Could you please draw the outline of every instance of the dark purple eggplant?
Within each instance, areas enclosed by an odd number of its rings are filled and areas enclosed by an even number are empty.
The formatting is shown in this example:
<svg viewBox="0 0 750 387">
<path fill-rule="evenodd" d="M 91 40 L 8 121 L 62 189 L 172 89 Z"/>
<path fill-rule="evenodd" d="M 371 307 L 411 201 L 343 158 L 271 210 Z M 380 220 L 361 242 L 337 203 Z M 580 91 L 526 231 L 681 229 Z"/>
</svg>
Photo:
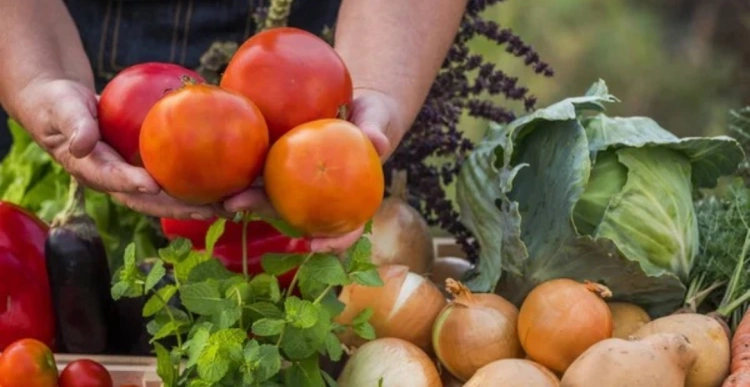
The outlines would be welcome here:
<svg viewBox="0 0 750 387">
<path fill-rule="evenodd" d="M 58 331 L 59 351 L 67 353 L 103 354 L 110 349 L 111 337 L 115 335 L 111 328 L 115 322 L 116 310 L 110 291 L 111 275 L 105 248 L 94 222 L 85 210 L 84 188 L 71 177 L 70 196 L 65 208 L 53 221 L 45 245 L 45 255 Z"/>
</svg>

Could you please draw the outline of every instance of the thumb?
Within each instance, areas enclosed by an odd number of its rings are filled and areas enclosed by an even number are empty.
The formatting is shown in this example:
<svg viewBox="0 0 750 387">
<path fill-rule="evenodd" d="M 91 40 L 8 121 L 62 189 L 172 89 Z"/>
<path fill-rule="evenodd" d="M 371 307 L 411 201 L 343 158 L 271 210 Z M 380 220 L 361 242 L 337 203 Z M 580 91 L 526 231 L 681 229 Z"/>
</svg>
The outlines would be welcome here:
<svg viewBox="0 0 750 387">
<path fill-rule="evenodd" d="M 57 104 L 54 111 L 53 121 L 56 127 L 69 141 L 68 145 L 70 154 L 76 158 L 83 158 L 90 154 L 94 149 L 100 138 L 98 123 L 95 118 L 96 106 L 95 98 L 92 93 L 91 98 L 72 98 L 64 100 Z"/>
</svg>

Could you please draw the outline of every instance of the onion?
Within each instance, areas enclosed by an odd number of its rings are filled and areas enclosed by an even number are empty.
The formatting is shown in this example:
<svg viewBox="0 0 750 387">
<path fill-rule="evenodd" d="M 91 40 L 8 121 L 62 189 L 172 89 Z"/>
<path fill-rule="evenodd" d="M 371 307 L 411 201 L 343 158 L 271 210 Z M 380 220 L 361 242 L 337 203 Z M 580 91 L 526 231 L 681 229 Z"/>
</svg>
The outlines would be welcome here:
<svg viewBox="0 0 750 387">
<path fill-rule="evenodd" d="M 583 283 L 566 278 L 549 280 L 539 285 L 530 292 L 520 308 L 518 323 L 518 332 L 521 339 L 521 343 L 529 358 L 552 370 L 562 374 L 576 358 L 590 347 L 600 341 L 612 337 L 613 331 L 613 319 L 609 308 L 603 298 L 612 296 L 610 290 L 602 285 L 590 282 Z"/>
<path fill-rule="evenodd" d="M 452 374 L 463 381 L 469 379 L 480 368 L 496 360 L 507 358 L 522 357 L 523 353 L 516 330 L 518 314 L 517 308 L 499 295 L 489 293 L 485 294 L 474 294 L 462 284 L 452 279 L 447 279 L 446 286 L 455 298 L 443 310 L 435 322 L 433 329 L 433 345 L 437 356 L 443 366 Z"/>
<path fill-rule="evenodd" d="M 472 264 L 466 259 L 455 257 L 440 257 L 435 260 L 431 273 L 429 277 L 432 281 L 434 283 L 442 286 L 448 278 L 456 279 L 460 281 L 466 273 L 472 268 Z M 441 288 L 447 296 L 449 293 Z"/>
<path fill-rule="evenodd" d="M 442 387 L 461 387 L 465 384 L 449 372 L 443 368 L 441 376 Z"/>
<path fill-rule="evenodd" d="M 492 386 L 515 387 L 556 387 L 560 386 L 560 381 L 557 376 L 541 365 L 532 361 L 521 359 L 504 359 L 490 363 L 478 370 L 470 380 L 463 387 L 479 387 Z"/>
<path fill-rule="evenodd" d="M 407 203 L 407 184 L 405 171 L 393 171 L 389 196 L 381 204 L 373 219 L 371 232 L 368 236 L 372 244 L 372 262 L 378 265 L 391 264 L 398 264 L 408 266 L 411 271 L 419 274 L 425 275 L 431 271 L 435 256 L 433 241 L 429 226 L 419 212 Z"/>
<path fill-rule="evenodd" d="M 414 345 L 406 341 L 395 338 L 380 338 L 365 344 L 354 352 L 346 364 L 337 381 L 340 387 L 363 387 L 367 386 L 402 387 L 438 387 L 442 385 L 436 366 L 424 352 Z"/>
<path fill-rule="evenodd" d="M 409 271 L 408 267 L 401 265 L 385 265 L 378 268 L 379 275 L 384 282 L 383 286 L 376 287 L 353 284 L 344 286 L 338 299 L 346 305 L 344 311 L 336 318 L 336 322 L 346 325 L 351 323 L 358 314 L 367 308 L 372 308 L 373 313 L 369 320 L 378 338 L 387 337 L 399 338 L 411 342 L 429 354 L 432 354 L 432 342 L 431 337 L 432 327 L 441 310 L 447 303 L 445 298 L 435 285 L 422 276 Z M 365 342 L 348 329 L 340 337 L 341 341 L 349 346 L 358 346 Z"/>
</svg>

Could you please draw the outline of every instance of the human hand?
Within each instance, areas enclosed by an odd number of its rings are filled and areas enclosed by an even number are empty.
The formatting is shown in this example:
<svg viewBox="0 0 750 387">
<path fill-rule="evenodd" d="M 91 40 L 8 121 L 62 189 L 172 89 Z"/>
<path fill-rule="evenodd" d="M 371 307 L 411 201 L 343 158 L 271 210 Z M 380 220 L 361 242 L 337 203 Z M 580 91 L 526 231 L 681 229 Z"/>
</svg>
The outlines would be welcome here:
<svg viewBox="0 0 750 387">
<path fill-rule="evenodd" d="M 381 92 L 369 89 L 357 89 L 355 93 L 349 120 L 363 131 L 374 145 L 383 163 L 389 157 L 394 148 L 387 134 L 400 131 L 398 117 L 397 104 L 393 98 Z M 223 208 L 230 213 L 245 211 L 255 212 L 270 217 L 277 217 L 262 187 L 262 183 L 260 181 L 251 188 L 226 200 Z M 342 252 L 355 243 L 362 234 L 364 229 L 364 225 L 356 230 L 342 236 L 327 238 L 316 238 L 311 241 L 311 250 L 318 252 Z"/>
<path fill-rule="evenodd" d="M 96 116 L 97 112 L 97 97 L 94 91 L 80 83 L 70 80 L 59 79 L 55 80 L 38 80 L 27 86 L 18 93 L 14 108 L 14 112 L 20 122 L 29 132 L 35 141 L 83 185 L 110 194 L 125 205 L 139 212 L 160 217 L 206 219 L 215 214 L 210 206 L 194 206 L 182 203 L 166 195 L 145 169 L 128 164 L 117 152 L 101 140 Z"/>
</svg>

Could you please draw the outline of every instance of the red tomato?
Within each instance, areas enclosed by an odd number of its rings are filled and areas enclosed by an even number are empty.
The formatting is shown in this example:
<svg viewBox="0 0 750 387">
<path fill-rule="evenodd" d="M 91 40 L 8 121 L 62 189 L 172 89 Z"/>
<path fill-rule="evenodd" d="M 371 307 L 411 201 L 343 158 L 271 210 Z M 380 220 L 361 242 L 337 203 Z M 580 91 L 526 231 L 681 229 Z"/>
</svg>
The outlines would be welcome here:
<svg viewBox="0 0 750 387">
<path fill-rule="evenodd" d="M 384 188 L 384 177 L 381 162 L 374 146 L 360 129 L 347 121 L 336 119 L 325 119 L 306 123 L 295 128 L 279 139 L 269 150 L 263 175 L 265 190 L 273 206 L 282 218 L 308 236 L 337 236 L 353 231 L 361 226 L 374 215 L 383 200 Z"/>
<path fill-rule="evenodd" d="M 52 351 L 43 343 L 34 339 L 21 339 L 6 347 L 0 357 L 0 384 L 4 387 L 57 387 L 58 373 L 55 360 Z"/>
<path fill-rule="evenodd" d="M 204 204 L 215 203 L 250 186 L 260 173 L 269 147 L 268 131 L 264 118 L 256 106 L 244 96 L 207 84 L 185 85 L 169 93 L 156 103 L 144 119 L 140 135 L 140 151 L 145 168 L 167 193 L 174 197 L 193 204 Z"/>
<path fill-rule="evenodd" d="M 139 135 L 142 122 L 150 109 L 167 91 L 181 87 L 183 83 L 182 76 L 188 76 L 200 83 L 205 81 L 198 73 L 178 65 L 166 63 L 148 62 L 129 67 L 119 73 L 106 85 L 101 94 L 98 106 L 98 118 L 102 139 L 111 146 L 128 162 L 134 165 L 142 166 L 139 154 Z"/>
<path fill-rule="evenodd" d="M 221 87 L 239 92 L 250 98 L 261 110 L 268 124 L 271 142 L 275 141 L 286 132 L 299 125 L 312 120 L 337 117 L 340 108 L 347 106 L 352 102 L 352 82 L 350 74 L 343 61 L 329 44 L 315 35 L 306 31 L 289 27 L 281 27 L 267 30 L 257 34 L 245 41 L 233 56 L 222 77 Z"/>
<path fill-rule="evenodd" d="M 106 368 L 98 362 L 88 359 L 80 359 L 70 363 L 65 367 L 60 375 L 59 382 L 59 387 L 113 387 L 113 382 L 112 377 Z"/>
</svg>

